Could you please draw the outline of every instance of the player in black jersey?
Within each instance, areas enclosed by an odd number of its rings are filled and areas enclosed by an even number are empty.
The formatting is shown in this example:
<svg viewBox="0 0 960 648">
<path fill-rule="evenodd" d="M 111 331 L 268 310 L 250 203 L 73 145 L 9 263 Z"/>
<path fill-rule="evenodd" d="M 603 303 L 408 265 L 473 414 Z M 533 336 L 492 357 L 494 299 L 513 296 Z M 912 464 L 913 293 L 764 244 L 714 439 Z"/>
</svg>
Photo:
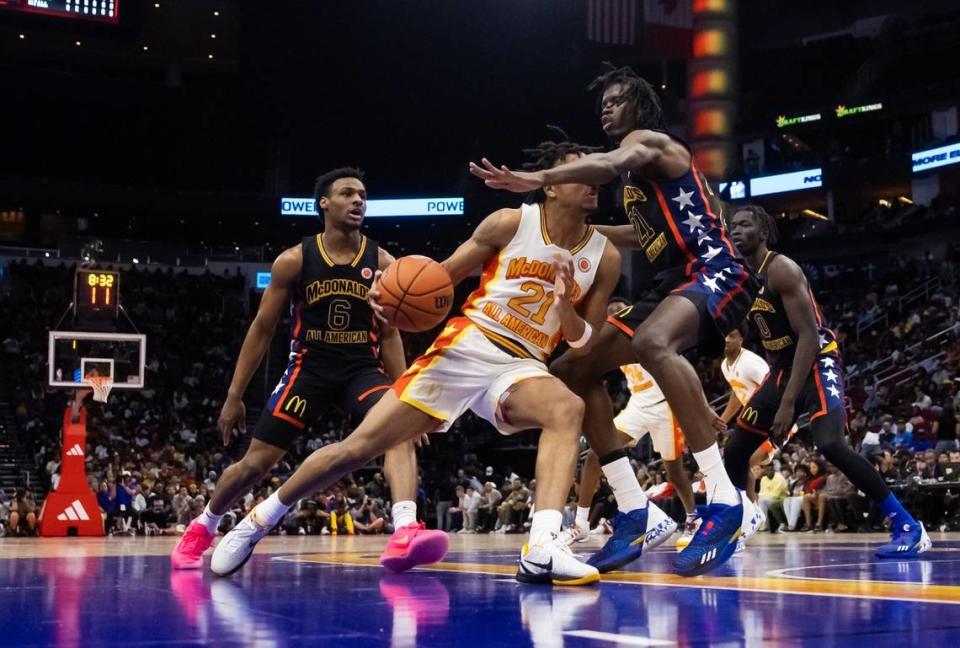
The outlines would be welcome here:
<svg viewBox="0 0 960 648">
<path fill-rule="evenodd" d="M 318 209 L 323 212 L 324 230 L 279 254 L 272 267 L 271 278 L 243 344 L 218 424 L 226 446 L 235 428 L 245 433 L 245 409 L 242 398 L 271 341 L 285 304 L 290 301 L 291 339 L 289 366 L 268 399 L 244 458 L 225 469 L 204 512 L 192 522 L 171 556 L 174 568 L 200 568 L 204 551 L 210 546 L 224 512 L 243 494 L 260 481 L 279 462 L 305 427 L 332 407 L 338 407 L 355 427 L 406 368 L 400 333 L 393 327 L 383 331 L 366 298 L 377 270 L 386 268 L 395 259 L 375 242 L 360 234 L 366 207 L 366 191 L 361 170 L 342 167 L 318 177 L 314 191 Z M 389 449 L 385 458 L 385 472 L 391 488 L 395 528 L 446 548 L 446 534 L 423 530 L 416 520 L 417 466 L 413 441 Z"/>
<path fill-rule="evenodd" d="M 873 500 L 891 521 L 892 541 L 876 549 L 876 556 L 883 558 L 909 558 L 929 550 L 931 543 L 923 527 L 902 506 L 870 463 L 850 447 L 845 439 L 846 422 L 842 366 L 836 336 L 825 324 L 802 269 L 793 260 L 768 248 L 776 239 L 776 226 L 771 216 L 760 206 L 738 208 L 731 221 L 731 235 L 737 246 L 761 278 L 763 285 L 750 310 L 748 322 L 758 334 L 769 360 L 770 372 L 739 415 L 736 428 L 725 450 L 725 465 L 734 483 L 743 489 L 748 478 L 750 457 L 768 437 L 781 442 L 800 414 L 809 414 L 812 438 L 826 459 L 835 466 L 860 490 Z"/>
<path fill-rule="evenodd" d="M 617 246 L 642 248 L 646 278 L 654 287 L 635 304 L 607 320 L 607 324 L 596 332 L 599 352 L 580 358 L 565 354 L 550 368 L 586 401 L 585 433 L 616 496 L 621 515 L 614 520 L 614 537 L 588 561 L 602 572 L 617 569 L 640 556 L 651 535 L 647 502 L 626 457 L 613 422 L 612 407 L 601 377 L 618 366 L 640 362 L 661 388 L 706 479 L 709 507 L 700 531 L 673 563 L 681 575 L 698 575 L 722 563 L 734 553 L 736 541 L 757 519 L 756 509 L 732 484 L 724 469 L 715 434 L 726 427 L 708 405 L 695 368 L 680 354 L 693 347 L 719 356 L 726 335 L 742 322 L 759 284 L 726 235 L 719 201 L 698 167 L 690 148 L 681 140 L 663 130 L 661 103 L 653 87 L 630 69 L 610 66 L 589 87 L 600 91 L 601 126 L 616 147 L 611 152 L 590 154 L 570 163 L 536 172 L 515 172 L 482 159 L 483 166 L 471 165 L 471 171 L 492 187 L 523 193 L 554 183 L 604 184 L 621 179 L 623 207 L 631 224 L 598 228 Z"/>
</svg>

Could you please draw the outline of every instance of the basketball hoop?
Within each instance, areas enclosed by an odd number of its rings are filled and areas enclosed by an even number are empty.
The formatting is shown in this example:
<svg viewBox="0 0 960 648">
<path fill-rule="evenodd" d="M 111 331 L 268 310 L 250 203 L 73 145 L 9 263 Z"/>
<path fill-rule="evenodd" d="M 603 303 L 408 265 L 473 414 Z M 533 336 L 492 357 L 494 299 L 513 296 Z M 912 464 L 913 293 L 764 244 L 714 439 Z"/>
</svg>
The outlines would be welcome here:
<svg viewBox="0 0 960 648">
<path fill-rule="evenodd" d="M 93 400 L 99 402 L 103 403 L 107 402 L 113 384 L 109 376 L 104 376 L 90 375 L 85 378 L 83 382 L 91 387 L 93 391 Z"/>
</svg>

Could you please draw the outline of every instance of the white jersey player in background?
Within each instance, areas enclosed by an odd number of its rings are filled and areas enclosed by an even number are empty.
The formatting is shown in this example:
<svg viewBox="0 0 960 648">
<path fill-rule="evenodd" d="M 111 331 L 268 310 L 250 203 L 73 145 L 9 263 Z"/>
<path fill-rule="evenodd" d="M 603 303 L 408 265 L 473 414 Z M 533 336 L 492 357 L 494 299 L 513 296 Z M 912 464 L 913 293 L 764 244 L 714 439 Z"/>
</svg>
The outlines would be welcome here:
<svg viewBox="0 0 960 648">
<path fill-rule="evenodd" d="M 769 366 L 761 356 L 743 347 L 743 334 L 736 329 L 725 338 L 724 358 L 721 364 L 721 370 L 731 389 L 729 399 L 721 417 L 724 422 L 728 424 L 733 421 L 763 382 L 769 372 Z M 776 450 L 768 439 L 751 457 L 751 467 L 766 463 Z M 748 479 L 747 493 L 751 500 L 756 501 L 754 479 Z M 788 439 L 798 430 L 795 424 L 787 437 Z"/>
<path fill-rule="evenodd" d="M 683 434 L 662 392 L 650 374 L 646 372 L 639 363 L 620 367 L 626 379 L 630 393 L 630 397 L 625 407 L 614 419 L 614 425 L 619 432 L 624 447 L 634 447 L 645 435 L 650 434 L 654 450 L 662 456 L 667 473 L 667 478 L 674 486 L 687 514 L 687 518 L 682 535 L 678 542 L 678 548 L 682 549 L 688 544 L 694 530 L 695 510 L 693 490 L 683 465 L 682 458 L 685 444 Z M 599 485 L 601 469 L 598 456 L 591 448 L 583 465 L 579 489 L 576 521 L 570 536 L 574 542 L 584 542 L 588 538 L 590 522 L 589 517 L 592 500 Z M 614 300 L 607 306 L 608 315 L 612 315 L 629 306 L 623 300 Z M 651 513 L 655 510 L 666 516 L 651 502 Z"/>
<path fill-rule="evenodd" d="M 737 417 L 740 411 L 750 399 L 766 378 L 769 372 L 769 366 L 761 356 L 743 347 L 743 336 L 740 330 L 734 330 L 725 337 L 724 359 L 721 363 L 721 370 L 731 389 L 727 404 L 721 416 L 724 422 L 728 424 Z M 746 492 L 751 501 L 756 501 L 755 482 L 752 472 L 755 467 L 766 463 L 771 460 L 776 450 L 769 439 L 759 447 L 750 459 L 751 475 L 748 480 Z M 745 539 L 741 538 L 738 542 L 737 553 L 743 551 Z M 787 437 L 788 439 L 798 430 L 795 424 Z M 765 520 L 760 527 L 765 526 Z"/>
</svg>

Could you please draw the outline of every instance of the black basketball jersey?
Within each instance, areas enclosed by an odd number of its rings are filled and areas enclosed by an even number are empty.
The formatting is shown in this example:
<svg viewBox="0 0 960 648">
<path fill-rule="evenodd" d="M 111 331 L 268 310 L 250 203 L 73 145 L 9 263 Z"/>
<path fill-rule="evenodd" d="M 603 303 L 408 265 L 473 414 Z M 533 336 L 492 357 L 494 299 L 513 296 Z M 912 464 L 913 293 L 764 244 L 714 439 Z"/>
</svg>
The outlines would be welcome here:
<svg viewBox="0 0 960 648">
<path fill-rule="evenodd" d="M 357 253 L 352 261 L 344 264 L 335 264 L 324 249 L 321 234 L 303 238 L 301 245 L 303 262 L 300 280 L 291 299 L 291 352 L 304 354 L 312 364 L 339 376 L 364 368 L 381 367 L 379 326 L 367 301 L 367 294 L 378 266 L 378 243 L 363 236 Z"/>
<path fill-rule="evenodd" d="M 780 295 L 770 287 L 766 271 L 778 253 L 769 250 L 757 273 L 762 282 L 762 286 L 748 314 L 748 323 L 758 333 L 771 365 L 788 369 L 792 364 L 798 337 L 790 322 Z M 828 353 L 837 350 L 836 338 L 832 330 L 825 326 L 819 307 L 808 285 L 807 290 L 814 310 L 818 331 L 820 353 Z"/>
<path fill-rule="evenodd" d="M 648 281 L 669 282 L 686 281 L 691 276 L 706 269 L 716 271 L 728 267 L 733 263 L 740 265 L 739 254 L 728 238 L 723 221 L 721 204 L 691 155 L 690 168 L 680 177 L 670 180 L 656 181 L 632 174 L 627 174 L 623 189 L 623 208 L 636 233 L 647 263 L 645 275 Z M 675 139 L 689 149 L 685 142 L 671 135 Z"/>
</svg>

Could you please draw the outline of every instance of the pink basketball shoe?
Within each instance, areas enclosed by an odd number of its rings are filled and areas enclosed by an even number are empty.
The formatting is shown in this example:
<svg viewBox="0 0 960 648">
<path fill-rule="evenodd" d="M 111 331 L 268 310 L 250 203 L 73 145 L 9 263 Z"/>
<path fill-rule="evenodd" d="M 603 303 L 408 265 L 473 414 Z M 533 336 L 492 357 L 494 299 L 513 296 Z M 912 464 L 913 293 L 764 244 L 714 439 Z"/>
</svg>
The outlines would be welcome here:
<svg viewBox="0 0 960 648">
<path fill-rule="evenodd" d="M 214 536 L 196 521 L 192 521 L 187 528 L 171 555 L 171 562 L 174 569 L 200 569 L 203 564 L 203 554 L 212 544 Z"/>
<path fill-rule="evenodd" d="M 435 530 L 428 530 L 423 523 L 414 522 L 406 526 L 396 529 L 380 559 L 380 563 L 384 568 L 397 573 L 406 571 L 417 565 L 434 563 L 444 559 L 448 549 L 448 538 L 446 532 Z"/>
</svg>

